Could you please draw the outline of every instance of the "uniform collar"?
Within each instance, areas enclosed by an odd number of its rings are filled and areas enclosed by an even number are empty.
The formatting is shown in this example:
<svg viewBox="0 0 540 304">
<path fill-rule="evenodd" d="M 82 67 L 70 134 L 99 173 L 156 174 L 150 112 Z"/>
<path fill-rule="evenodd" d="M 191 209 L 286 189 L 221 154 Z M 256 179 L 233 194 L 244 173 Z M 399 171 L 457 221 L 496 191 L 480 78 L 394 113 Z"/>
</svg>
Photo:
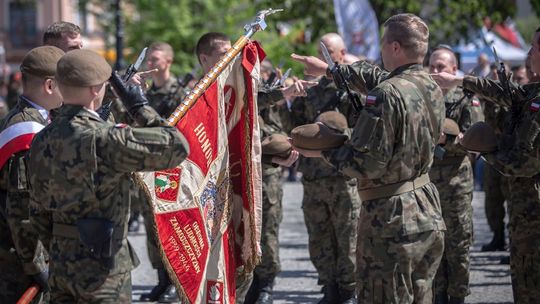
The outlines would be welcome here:
<svg viewBox="0 0 540 304">
<path fill-rule="evenodd" d="M 43 119 L 47 121 L 49 117 L 49 111 L 47 110 L 41 106 L 33 102 L 28 98 L 23 95 L 21 95 L 20 98 L 20 100 L 25 102 L 32 107 L 36 109 L 40 113 L 43 118 Z"/>
<path fill-rule="evenodd" d="M 417 63 L 410 63 L 401 66 L 397 68 L 389 74 L 387 78 L 390 78 L 395 76 L 401 74 L 411 71 L 422 71 L 423 69 L 422 65 Z"/>
<path fill-rule="evenodd" d="M 64 105 L 60 108 L 59 115 L 61 116 L 65 116 L 72 117 L 77 116 L 90 118 L 91 120 L 104 121 L 100 117 L 95 111 L 91 110 L 79 105 Z"/>
</svg>

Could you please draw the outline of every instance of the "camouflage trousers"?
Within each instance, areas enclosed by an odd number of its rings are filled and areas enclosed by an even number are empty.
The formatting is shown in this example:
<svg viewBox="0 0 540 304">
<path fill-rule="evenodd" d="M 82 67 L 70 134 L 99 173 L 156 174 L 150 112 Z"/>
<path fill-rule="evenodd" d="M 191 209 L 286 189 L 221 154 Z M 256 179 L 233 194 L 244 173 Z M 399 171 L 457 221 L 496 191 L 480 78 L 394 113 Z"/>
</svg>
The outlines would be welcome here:
<svg viewBox="0 0 540 304">
<path fill-rule="evenodd" d="M 113 275 L 94 275 L 91 280 L 86 280 L 76 277 L 63 276 L 52 272 L 49 281 L 51 288 L 51 303 L 127 303 L 131 303 L 131 272 L 121 273 Z M 93 273 L 89 269 L 88 273 Z"/>
<path fill-rule="evenodd" d="M 510 202 L 509 206 L 510 258 L 510 262 L 512 282 L 515 303 L 537 303 L 540 298 L 540 182 L 533 178 L 510 178 Z"/>
<path fill-rule="evenodd" d="M 49 283 L 51 290 L 51 303 L 131 303 L 131 272 L 140 262 L 135 252 L 126 238 L 122 239 L 120 248 L 114 248 L 112 259 L 108 262 L 102 259 L 95 258 L 79 239 L 57 235 L 53 235 L 50 246 Z"/>
<path fill-rule="evenodd" d="M 355 277 L 356 263 L 356 246 L 358 217 L 361 204 L 355 180 L 348 180 L 343 177 L 330 177 L 314 180 L 303 180 L 304 194 L 302 205 L 305 223 L 308 230 L 310 259 L 317 270 L 319 278 L 318 285 L 328 285 L 336 282 L 340 288 L 346 290 L 354 290 L 356 281 Z"/>
<path fill-rule="evenodd" d="M 6 221 L 2 214 L 0 212 L 0 295 L 0 303 L 16 303 L 19 298 L 30 285 L 31 281 L 29 277 L 24 274 L 23 267 L 15 251 L 11 234 Z"/>
<path fill-rule="evenodd" d="M 283 191 L 281 179 L 281 170 L 268 174 L 263 174 L 263 193 L 261 240 L 261 248 L 262 252 L 261 263 L 255 268 L 254 273 L 259 283 L 272 283 L 281 269 L 279 257 L 279 226 L 282 220 L 282 203 Z"/>
<path fill-rule="evenodd" d="M 444 247 L 444 231 L 430 231 L 393 238 L 385 238 L 372 232 L 359 230 L 357 248 L 357 287 L 358 303 L 405 303 L 432 304 L 432 287 L 433 279 L 438 268 Z"/>
<path fill-rule="evenodd" d="M 504 223 L 505 211 L 504 204 L 505 200 L 508 201 L 509 195 L 509 191 L 508 178 L 504 176 L 487 163 L 485 164 L 484 171 L 484 180 L 485 202 L 485 212 L 489 227 L 495 234 L 499 233 L 504 234 Z"/>
<path fill-rule="evenodd" d="M 450 161 L 443 164 L 434 163 L 429 175 L 431 180 L 436 186 L 439 192 L 442 214 L 446 227 L 444 253 L 434 283 L 434 293 L 446 292 L 449 296 L 463 298 L 470 294 L 469 282 L 470 256 L 469 252 L 473 241 L 473 216 L 472 203 L 473 181 L 472 167 L 469 158 L 465 156 L 454 162 Z"/>
<path fill-rule="evenodd" d="M 238 304 L 242 304 L 245 302 L 245 298 L 254 279 L 253 272 L 245 273 L 243 273 L 243 268 L 241 267 L 239 268 L 238 268 L 235 275 L 236 281 L 236 299 L 235 303 Z"/>
</svg>

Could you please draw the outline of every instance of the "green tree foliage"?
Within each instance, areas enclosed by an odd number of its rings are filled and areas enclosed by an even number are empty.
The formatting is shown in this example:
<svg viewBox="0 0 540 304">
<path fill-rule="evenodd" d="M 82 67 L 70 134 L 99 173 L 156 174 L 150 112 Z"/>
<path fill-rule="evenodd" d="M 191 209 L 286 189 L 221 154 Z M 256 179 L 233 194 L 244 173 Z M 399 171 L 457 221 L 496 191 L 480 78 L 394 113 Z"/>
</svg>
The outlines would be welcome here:
<svg viewBox="0 0 540 304">
<path fill-rule="evenodd" d="M 126 41 L 134 56 L 145 46 L 154 41 L 166 41 L 172 45 L 176 53 L 173 69 L 174 73 L 185 73 L 198 64 L 194 52 L 195 44 L 201 35 L 209 31 L 219 31 L 228 34 L 234 42 L 243 32 L 243 25 L 250 21 L 258 10 L 269 8 L 284 8 L 283 12 L 267 17 L 268 30 L 255 34 L 254 39 L 261 41 L 270 60 L 275 64 L 284 63 L 284 68 L 293 67 L 296 75 L 302 75 L 302 66 L 290 60 L 290 53 L 317 55 L 315 42 L 324 33 L 337 31 L 332 0 L 162 0 L 122 0 L 126 9 L 125 17 L 126 21 L 125 26 Z M 446 43 L 455 43 L 461 38 L 466 37 L 481 25 L 484 16 L 489 16 L 495 23 L 515 14 L 516 8 L 516 0 L 370 0 L 380 23 L 395 13 L 410 12 L 419 15 L 427 21 L 432 35 L 431 44 Z M 287 28 L 286 34 L 280 33 L 278 29 Z M 111 2 L 111 0 L 86 0 L 93 1 Z"/>
<path fill-rule="evenodd" d="M 464 38 L 467 39 L 472 32 L 482 25 L 483 18 L 487 16 L 494 22 L 502 22 L 505 18 L 514 16 L 517 8 L 515 0 L 426 0 L 422 1 L 408 0 L 370 0 L 381 24 L 393 14 L 409 12 L 413 13 L 421 17 L 427 22 L 430 29 L 431 36 L 430 43 L 434 45 L 442 43 L 453 44 Z"/>
</svg>

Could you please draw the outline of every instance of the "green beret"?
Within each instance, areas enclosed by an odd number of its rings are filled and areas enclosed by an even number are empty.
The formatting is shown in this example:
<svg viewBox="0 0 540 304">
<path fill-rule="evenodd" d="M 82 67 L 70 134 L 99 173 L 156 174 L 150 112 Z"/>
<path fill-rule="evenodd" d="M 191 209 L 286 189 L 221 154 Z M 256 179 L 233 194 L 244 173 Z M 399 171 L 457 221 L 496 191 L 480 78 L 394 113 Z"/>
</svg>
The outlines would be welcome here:
<svg viewBox="0 0 540 304">
<path fill-rule="evenodd" d="M 345 135 L 338 132 L 321 123 L 314 123 L 297 127 L 291 131 L 291 136 L 293 145 L 300 148 L 311 150 L 327 150 L 339 147 L 349 138 Z"/>
<path fill-rule="evenodd" d="M 459 126 L 457 124 L 454 120 L 447 118 L 444 119 L 443 129 L 443 133 L 449 135 L 457 136 L 460 132 Z"/>
<path fill-rule="evenodd" d="M 289 156 L 292 150 L 292 146 L 288 140 L 287 136 L 280 134 L 273 134 L 263 139 L 261 143 L 262 149 L 262 154 L 267 155 L 275 155 L 279 157 L 286 158 Z"/>
<path fill-rule="evenodd" d="M 492 152 L 496 151 L 498 147 L 497 138 L 494 131 L 487 123 L 483 122 L 477 122 L 467 129 L 465 133 L 463 138 L 460 143 L 466 150 L 471 151 L 486 153 L 487 152 Z"/>
<path fill-rule="evenodd" d="M 324 124 L 330 128 L 340 132 L 343 133 L 348 127 L 348 125 L 346 117 L 342 114 L 338 112 L 334 111 L 329 111 L 321 113 L 317 118 L 316 121 L 324 123 Z"/>
<path fill-rule="evenodd" d="M 32 49 L 24 56 L 20 68 L 21 73 L 29 74 L 40 77 L 50 77 L 55 76 L 57 65 L 57 63 L 64 54 L 62 50 L 56 47 L 52 46 L 43 46 Z"/>
<path fill-rule="evenodd" d="M 110 78 L 112 71 L 111 67 L 102 56 L 92 51 L 80 49 L 68 52 L 62 57 L 58 63 L 55 77 L 57 81 L 65 85 L 77 87 L 87 87 L 101 84 Z"/>
</svg>

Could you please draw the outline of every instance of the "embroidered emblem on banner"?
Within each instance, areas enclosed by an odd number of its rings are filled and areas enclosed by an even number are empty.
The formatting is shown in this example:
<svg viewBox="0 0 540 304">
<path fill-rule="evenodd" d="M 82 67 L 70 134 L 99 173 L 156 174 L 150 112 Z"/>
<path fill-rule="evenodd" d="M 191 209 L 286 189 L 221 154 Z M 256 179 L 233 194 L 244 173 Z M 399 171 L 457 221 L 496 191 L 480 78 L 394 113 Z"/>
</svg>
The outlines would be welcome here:
<svg viewBox="0 0 540 304">
<path fill-rule="evenodd" d="M 208 280 L 207 283 L 207 304 L 222 304 L 223 302 L 223 283 L 221 282 Z"/>
<path fill-rule="evenodd" d="M 155 172 L 155 191 L 156 197 L 162 200 L 173 202 L 176 202 L 178 194 L 180 181 L 180 168 L 167 169 L 169 170 L 159 171 Z"/>
</svg>

